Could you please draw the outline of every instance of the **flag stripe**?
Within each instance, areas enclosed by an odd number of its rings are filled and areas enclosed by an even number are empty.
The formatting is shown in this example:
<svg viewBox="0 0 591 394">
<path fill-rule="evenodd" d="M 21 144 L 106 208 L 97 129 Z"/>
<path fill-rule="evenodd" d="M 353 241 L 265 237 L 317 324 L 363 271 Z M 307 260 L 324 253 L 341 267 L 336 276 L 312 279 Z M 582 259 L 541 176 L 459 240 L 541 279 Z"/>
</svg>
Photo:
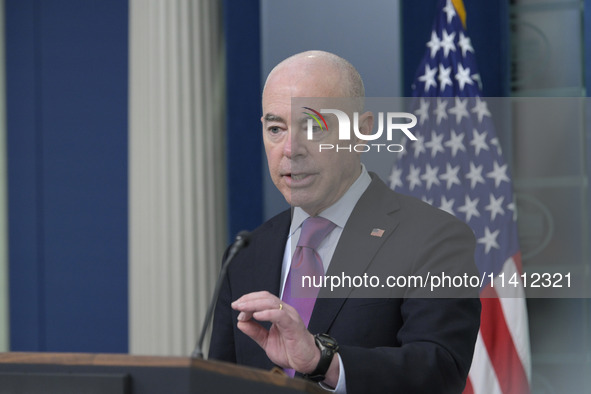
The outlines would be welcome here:
<svg viewBox="0 0 591 394">
<path fill-rule="evenodd" d="M 519 275 L 521 274 L 520 253 L 518 253 L 504 263 L 503 272 L 505 284 L 499 277 L 495 278 L 494 283 L 498 292 L 500 302 L 504 313 L 504 317 L 520 360 L 525 369 L 529 381 L 530 379 L 531 371 L 529 367 L 531 363 L 530 361 L 529 336 L 527 320 L 527 314 L 525 302 L 525 292 L 522 286 L 517 287 L 507 286 L 511 278 L 516 278 L 521 284 L 521 279 Z"/>
<path fill-rule="evenodd" d="M 469 378 L 471 382 L 472 388 L 474 393 L 498 394 L 502 394 L 501 388 L 495 374 L 490 372 L 494 370 L 489 355 L 480 332 L 479 331 L 475 347 L 473 364 L 469 374 Z"/>
<path fill-rule="evenodd" d="M 504 393 L 528 393 L 527 378 L 523 366 L 514 344 L 512 336 L 506 323 L 504 313 L 499 298 L 482 298 L 481 331 L 482 337 L 498 379 L 500 385 Z"/>
<path fill-rule="evenodd" d="M 523 287 L 510 287 L 503 292 L 499 292 L 500 300 L 504 313 L 505 321 L 512 336 L 515 347 L 525 371 L 528 381 L 531 381 L 531 367 L 529 340 L 529 332 L 525 299 L 525 292 Z M 515 274 L 517 278 L 521 273 L 521 257 L 519 252 L 506 262 L 503 271 L 505 278 L 512 278 Z"/>
<path fill-rule="evenodd" d="M 474 393 L 474 389 L 473 389 L 470 377 L 468 377 L 465 388 L 463 392 L 465 394 L 472 394 Z"/>
<path fill-rule="evenodd" d="M 513 299 L 501 297 L 500 300 L 504 313 L 506 322 L 513 339 L 513 343 L 522 365 L 525 371 L 527 381 L 531 381 L 531 364 L 528 329 L 527 312 L 525 302 L 515 302 Z"/>
</svg>

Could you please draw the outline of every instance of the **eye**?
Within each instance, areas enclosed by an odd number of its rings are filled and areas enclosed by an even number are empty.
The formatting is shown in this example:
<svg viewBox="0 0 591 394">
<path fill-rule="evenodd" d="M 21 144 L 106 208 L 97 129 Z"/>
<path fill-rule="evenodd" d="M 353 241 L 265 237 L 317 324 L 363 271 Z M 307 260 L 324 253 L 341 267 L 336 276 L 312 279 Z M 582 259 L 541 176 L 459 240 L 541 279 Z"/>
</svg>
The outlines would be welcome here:
<svg viewBox="0 0 591 394">
<path fill-rule="evenodd" d="M 273 135 L 279 134 L 281 132 L 281 128 L 280 128 L 277 126 L 272 126 L 268 128 L 269 133 Z"/>
</svg>

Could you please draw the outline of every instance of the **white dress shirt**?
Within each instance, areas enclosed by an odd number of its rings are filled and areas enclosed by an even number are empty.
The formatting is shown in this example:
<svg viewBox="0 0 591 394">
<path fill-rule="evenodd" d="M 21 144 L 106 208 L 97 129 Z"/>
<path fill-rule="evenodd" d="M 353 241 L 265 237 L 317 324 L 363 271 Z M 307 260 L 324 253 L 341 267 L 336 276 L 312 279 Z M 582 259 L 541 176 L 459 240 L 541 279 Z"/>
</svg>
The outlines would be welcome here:
<svg viewBox="0 0 591 394">
<path fill-rule="evenodd" d="M 318 216 L 325 218 L 333 222 L 336 226 L 326 237 L 321 243 L 316 251 L 322 260 L 325 272 L 327 272 L 331 260 L 345 225 L 349 218 L 356 204 L 371 182 L 371 178 L 368 173 L 364 165 L 362 163 L 362 172 L 358 178 L 338 201 L 321 212 Z M 289 271 L 294 251 L 300 236 L 302 222 L 310 216 L 304 210 L 299 207 L 295 207 L 293 213 L 289 236 L 286 243 L 282 266 L 281 287 L 281 297 L 282 299 L 285 284 Z M 338 382 L 334 392 L 341 394 L 346 393 L 345 372 L 340 355 L 337 354 L 339 360 L 340 372 Z"/>
</svg>

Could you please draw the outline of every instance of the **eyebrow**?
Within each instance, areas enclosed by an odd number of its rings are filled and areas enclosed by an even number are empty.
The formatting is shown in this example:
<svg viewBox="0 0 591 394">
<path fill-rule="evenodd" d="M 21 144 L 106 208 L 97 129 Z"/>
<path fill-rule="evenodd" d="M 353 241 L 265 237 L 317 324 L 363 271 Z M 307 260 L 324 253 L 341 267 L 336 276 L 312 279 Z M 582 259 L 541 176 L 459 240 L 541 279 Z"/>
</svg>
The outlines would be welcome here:
<svg viewBox="0 0 591 394">
<path fill-rule="evenodd" d="M 268 113 L 264 116 L 264 120 L 267 122 L 281 122 L 285 123 L 285 120 L 281 117 L 280 116 L 269 113 Z"/>
</svg>

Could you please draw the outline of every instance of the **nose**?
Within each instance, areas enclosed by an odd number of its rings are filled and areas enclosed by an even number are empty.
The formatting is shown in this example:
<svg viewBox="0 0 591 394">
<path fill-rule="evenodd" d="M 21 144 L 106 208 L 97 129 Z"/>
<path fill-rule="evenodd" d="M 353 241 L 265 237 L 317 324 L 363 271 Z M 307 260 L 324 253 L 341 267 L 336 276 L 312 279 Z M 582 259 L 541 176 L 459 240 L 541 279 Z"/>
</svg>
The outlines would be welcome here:
<svg viewBox="0 0 591 394">
<path fill-rule="evenodd" d="M 295 132 L 295 133 L 290 130 L 284 143 L 283 150 L 283 155 L 291 159 L 302 156 L 306 156 L 307 150 L 306 142 L 304 133 L 299 132 Z"/>
<path fill-rule="evenodd" d="M 292 135 L 291 131 L 289 131 L 283 145 L 283 155 L 286 157 L 291 159 L 292 153 Z"/>
</svg>

